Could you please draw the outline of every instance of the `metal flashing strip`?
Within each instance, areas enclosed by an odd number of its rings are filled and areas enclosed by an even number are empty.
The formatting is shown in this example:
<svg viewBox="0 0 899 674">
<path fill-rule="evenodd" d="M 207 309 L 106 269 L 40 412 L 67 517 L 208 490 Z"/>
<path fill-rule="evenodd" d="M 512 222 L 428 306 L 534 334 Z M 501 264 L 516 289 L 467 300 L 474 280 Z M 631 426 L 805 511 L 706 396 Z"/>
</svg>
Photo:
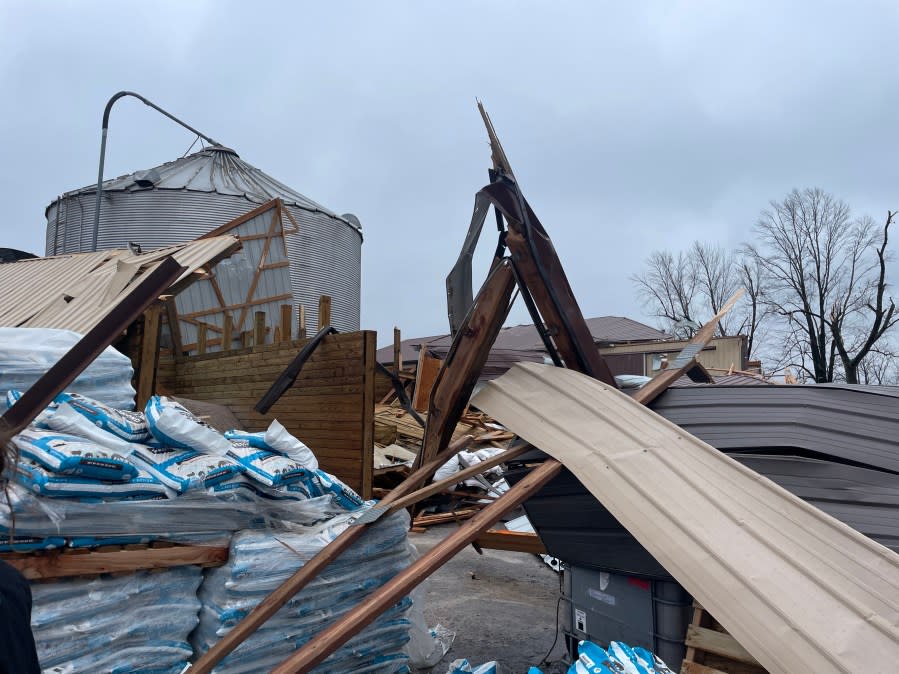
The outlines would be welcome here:
<svg viewBox="0 0 899 674">
<path fill-rule="evenodd" d="M 521 364 L 488 384 L 472 402 L 528 441 L 565 464 L 590 491 L 672 575 L 770 672 L 789 674 L 841 672 L 892 673 L 899 651 L 899 556 L 867 538 L 708 445 L 609 386 L 573 371 L 532 364 Z"/>
</svg>

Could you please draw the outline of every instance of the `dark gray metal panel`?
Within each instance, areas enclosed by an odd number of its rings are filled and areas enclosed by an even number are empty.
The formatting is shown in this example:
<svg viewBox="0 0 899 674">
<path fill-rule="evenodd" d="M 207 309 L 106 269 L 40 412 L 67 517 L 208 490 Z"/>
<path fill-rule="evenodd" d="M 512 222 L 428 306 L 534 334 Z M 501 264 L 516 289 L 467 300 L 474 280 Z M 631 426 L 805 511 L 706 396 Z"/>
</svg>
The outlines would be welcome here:
<svg viewBox="0 0 899 674">
<path fill-rule="evenodd" d="M 651 405 L 653 410 L 716 448 L 727 451 L 751 450 L 757 453 L 777 452 L 782 448 L 790 448 L 789 454 L 805 454 L 899 473 L 899 394 L 891 387 L 820 386 L 717 386 L 674 388 L 668 390 Z"/>
</svg>

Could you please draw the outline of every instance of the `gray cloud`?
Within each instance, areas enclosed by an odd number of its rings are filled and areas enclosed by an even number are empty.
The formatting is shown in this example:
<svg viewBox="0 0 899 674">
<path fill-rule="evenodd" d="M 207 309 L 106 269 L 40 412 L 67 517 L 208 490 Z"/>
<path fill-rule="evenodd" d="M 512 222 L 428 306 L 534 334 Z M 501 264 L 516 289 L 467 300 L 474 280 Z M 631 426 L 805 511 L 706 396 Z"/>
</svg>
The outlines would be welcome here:
<svg viewBox="0 0 899 674">
<path fill-rule="evenodd" d="M 746 239 L 761 207 L 795 187 L 818 185 L 848 201 L 856 212 L 882 217 L 887 208 L 899 208 L 895 154 L 899 128 L 899 71 L 893 45 L 899 22 L 895 3 L 771 3 L 559 3 L 509 2 L 488 3 L 222 3 L 6 3 L 0 6 L 0 88 L 4 93 L 0 145 L 4 160 L 0 245 L 43 252 L 43 209 L 59 193 L 95 181 L 101 109 L 112 92 L 125 88 L 140 92 L 227 145 L 270 174 L 338 212 L 355 212 L 363 221 L 363 326 L 379 330 L 382 343 L 395 323 L 409 336 L 446 331 L 443 280 L 461 245 L 475 192 L 485 182 L 489 156 L 474 99 L 484 99 L 531 204 L 550 231 L 585 313 L 642 316 L 629 277 L 653 248 L 682 246 L 697 238 L 735 245 Z M 113 110 L 106 177 L 149 167 L 181 155 L 193 138 L 137 102 L 124 100 Z M 490 235 L 478 264 L 483 269 L 493 241 Z M 512 321 L 526 320 L 519 306 Z"/>
</svg>

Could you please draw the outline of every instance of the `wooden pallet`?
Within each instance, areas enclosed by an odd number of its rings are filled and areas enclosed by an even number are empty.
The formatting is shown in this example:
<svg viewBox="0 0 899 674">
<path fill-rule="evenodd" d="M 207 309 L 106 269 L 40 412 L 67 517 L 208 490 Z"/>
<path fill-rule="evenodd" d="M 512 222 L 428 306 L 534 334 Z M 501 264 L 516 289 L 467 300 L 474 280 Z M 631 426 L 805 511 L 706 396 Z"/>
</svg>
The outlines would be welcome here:
<svg viewBox="0 0 899 674">
<path fill-rule="evenodd" d="M 766 670 L 698 603 L 694 603 L 693 618 L 688 628 L 685 641 L 687 648 L 686 655 L 681 665 L 680 674 L 768 674 Z"/>
<path fill-rule="evenodd" d="M 153 569 L 158 569 L 189 565 L 220 566 L 228 561 L 228 547 L 182 545 L 160 542 L 141 545 L 107 546 L 97 549 L 74 549 L 68 548 L 28 553 L 1 553 L 0 559 L 15 567 L 28 579 L 34 581 Z"/>
</svg>

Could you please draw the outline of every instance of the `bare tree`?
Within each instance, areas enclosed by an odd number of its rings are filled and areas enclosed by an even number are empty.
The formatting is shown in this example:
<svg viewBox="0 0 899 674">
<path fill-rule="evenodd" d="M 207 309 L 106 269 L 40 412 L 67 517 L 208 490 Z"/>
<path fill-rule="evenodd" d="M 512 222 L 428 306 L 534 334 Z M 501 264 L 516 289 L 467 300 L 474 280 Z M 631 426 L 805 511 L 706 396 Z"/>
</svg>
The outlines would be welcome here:
<svg viewBox="0 0 899 674">
<path fill-rule="evenodd" d="M 631 277 L 647 310 L 661 320 L 661 328 L 680 338 L 691 338 L 702 322 L 719 312 L 728 299 L 742 286 L 746 291 L 746 299 L 720 321 L 716 332 L 720 336 L 747 334 L 747 355 L 754 353 L 755 335 L 765 316 L 765 309 L 760 302 L 762 283 L 761 269 L 754 261 L 716 245 L 695 241 L 690 248 L 675 255 L 667 251 L 654 251 L 646 261 L 647 271 Z"/>
<path fill-rule="evenodd" d="M 899 379 L 899 361 L 894 346 L 879 344 L 872 348 L 858 366 L 858 374 L 859 384 L 884 385 L 895 384 Z"/>
<path fill-rule="evenodd" d="M 697 287 L 695 267 L 687 254 L 683 252 L 678 253 L 676 257 L 667 251 L 654 251 L 646 261 L 647 270 L 642 274 L 631 277 L 646 305 L 657 318 L 661 319 L 663 328 L 679 338 L 691 338 L 698 326 L 693 318 Z"/>
<path fill-rule="evenodd" d="M 877 343 L 897 321 L 893 300 L 886 298 L 886 269 L 888 233 L 894 214 L 890 212 L 881 231 L 869 218 L 851 219 L 848 204 L 819 189 L 807 189 L 802 191 L 794 190 L 782 201 L 774 202 L 761 215 L 755 227 L 757 243 L 746 246 L 746 253 L 760 269 L 767 287 L 764 302 L 767 308 L 786 321 L 784 347 L 788 362 L 817 382 L 829 382 L 842 375 L 850 383 L 857 383 L 859 366 Z"/>
</svg>

